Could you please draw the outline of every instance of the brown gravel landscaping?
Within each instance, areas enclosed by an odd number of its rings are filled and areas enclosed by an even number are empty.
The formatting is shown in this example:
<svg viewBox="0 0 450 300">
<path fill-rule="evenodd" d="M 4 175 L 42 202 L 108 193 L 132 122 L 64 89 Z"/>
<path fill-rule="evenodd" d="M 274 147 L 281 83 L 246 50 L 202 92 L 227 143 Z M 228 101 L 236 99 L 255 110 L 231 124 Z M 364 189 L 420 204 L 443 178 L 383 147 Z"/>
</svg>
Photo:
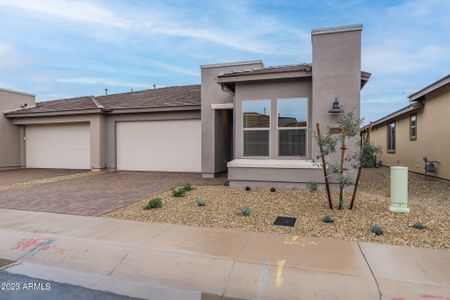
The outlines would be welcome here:
<svg viewBox="0 0 450 300">
<path fill-rule="evenodd" d="M 388 211 L 389 203 L 388 168 L 364 169 L 360 190 L 354 210 L 331 210 L 327 208 L 326 194 L 322 191 L 312 192 L 305 190 L 279 190 L 272 192 L 267 189 L 253 189 L 247 192 L 242 188 L 233 188 L 222 186 L 198 186 L 183 197 L 177 198 L 172 197 L 170 191 L 155 195 L 162 198 L 163 208 L 143 210 L 149 199 L 145 199 L 107 214 L 108 217 L 144 221 L 257 231 L 284 233 L 314 237 L 334 238 L 347 240 L 375 242 L 398 245 L 438 248 L 449 248 L 450 210 L 450 182 L 432 179 L 425 182 L 420 175 L 410 174 L 410 196 L 409 200 L 410 214 L 391 213 Z M 294 227 L 274 226 L 273 222 L 277 216 L 297 217 L 297 221 Z M 383 228 L 384 234 L 376 237 L 369 229 L 376 224 Z M 238 212 L 241 207 L 248 207 L 252 210 L 250 216 L 241 216 Z M 422 231 L 411 227 L 417 220 L 423 223 L 428 227 Z M 329 214 L 335 219 L 334 223 L 322 223 L 322 217 Z M 206 205 L 202 207 L 197 206 L 196 198 L 205 199 Z M 345 195 L 348 200 L 350 195 Z M 335 193 L 334 199 L 338 198 Z"/>
</svg>

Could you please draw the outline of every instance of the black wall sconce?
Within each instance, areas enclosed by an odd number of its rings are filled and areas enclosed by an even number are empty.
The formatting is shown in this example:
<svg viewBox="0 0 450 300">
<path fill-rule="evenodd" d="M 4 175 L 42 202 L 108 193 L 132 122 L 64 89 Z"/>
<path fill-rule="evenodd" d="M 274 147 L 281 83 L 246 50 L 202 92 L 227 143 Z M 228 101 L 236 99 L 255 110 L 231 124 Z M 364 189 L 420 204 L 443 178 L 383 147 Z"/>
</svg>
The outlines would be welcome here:
<svg viewBox="0 0 450 300">
<path fill-rule="evenodd" d="M 338 97 L 336 97 L 332 104 L 332 108 L 328 111 L 328 113 L 333 114 L 339 114 L 344 112 L 341 105 L 340 104 L 337 98 Z"/>
</svg>

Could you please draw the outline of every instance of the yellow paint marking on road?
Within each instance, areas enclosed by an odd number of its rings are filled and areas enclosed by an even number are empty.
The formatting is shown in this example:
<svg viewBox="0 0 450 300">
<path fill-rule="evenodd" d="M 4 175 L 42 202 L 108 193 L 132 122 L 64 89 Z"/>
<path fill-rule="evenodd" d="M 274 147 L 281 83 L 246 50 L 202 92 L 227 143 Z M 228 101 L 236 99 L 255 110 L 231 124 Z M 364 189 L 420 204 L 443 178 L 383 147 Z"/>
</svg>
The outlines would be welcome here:
<svg viewBox="0 0 450 300">
<path fill-rule="evenodd" d="M 277 261 L 277 269 L 275 282 L 276 288 L 282 287 L 281 286 L 284 280 L 282 274 L 283 274 L 283 270 L 286 262 L 286 259 L 282 259 L 284 260 Z"/>
<path fill-rule="evenodd" d="M 300 239 L 300 237 L 295 235 L 293 236 L 287 236 L 283 242 L 283 244 L 288 245 L 299 245 L 303 247 L 310 246 L 317 246 L 318 244 L 317 242 L 309 240 L 304 239 Z"/>
<path fill-rule="evenodd" d="M 85 172 L 82 172 L 69 175 L 65 175 L 52 177 L 33 180 L 22 182 L 14 183 L 10 184 L 0 185 L 0 191 L 4 191 L 13 189 L 17 189 L 36 185 L 48 183 L 52 183 L 66 180 L 78 178 L 82 177 L 95 175 L 103 173 L 104 172 L 94 172 L 89 171 Z"/>
</svg>

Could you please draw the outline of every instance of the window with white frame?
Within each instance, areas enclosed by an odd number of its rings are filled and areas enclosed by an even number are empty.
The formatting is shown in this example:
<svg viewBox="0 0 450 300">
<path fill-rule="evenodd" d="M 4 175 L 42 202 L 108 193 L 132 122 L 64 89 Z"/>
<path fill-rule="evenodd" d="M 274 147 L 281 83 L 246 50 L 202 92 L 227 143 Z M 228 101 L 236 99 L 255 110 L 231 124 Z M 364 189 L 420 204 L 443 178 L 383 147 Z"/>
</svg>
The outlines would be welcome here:
<svg viewBox="0 0 450 300">
<path fill-rule="evenodd" d="M 261 156 L 265 157 L 269 156 L 269 144 L 270 122 L 270 100 L 244 100 L 242 105 L 243 115 L 243 136 L 244 156 L 250 157 L 257 156 Z"/>
<path fill-rule="evenodd" d="M 411 115 L 410 116 L 410 131 L 409 129 L 410 136 L 410 140 L 413 141 L 417 139 L 417 115 L 415 114 Z"/>
<path fill-rule="evenodd" d="M 387 126 L 387 152 L 390 153 L 395 153 L 396 148 L 395 137 L 395 131 L 396 125 L 394 121 L 393 123 L 389 123 Z"/>
<path fill-rule="evenodd" d="M 308 103 L 306 98 L 295 98 L 291 99 L 278 99 L 277 102 L 278 137 L 278 156 L 306 156 L 307 132 L 308 108 Z"/>
</svg>

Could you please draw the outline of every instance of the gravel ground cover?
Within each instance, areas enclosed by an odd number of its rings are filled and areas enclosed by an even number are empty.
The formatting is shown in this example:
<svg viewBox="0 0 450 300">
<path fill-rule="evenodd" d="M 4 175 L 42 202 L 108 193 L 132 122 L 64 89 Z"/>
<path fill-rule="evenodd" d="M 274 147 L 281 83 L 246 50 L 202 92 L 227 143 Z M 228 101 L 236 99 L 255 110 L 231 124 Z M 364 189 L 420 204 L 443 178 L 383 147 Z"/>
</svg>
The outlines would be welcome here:
<svg viewBox="0 0 450 300">
<path fill-rule="evenodd" d="M 31 180 L 23 182 L 12 183 L 8 184 L 0 185 L 0 191 L 4 191 L 14 189 L 22 188 L 41 184 L 52 183 L 83 177 L 97 175 L 102 173 L 103 172 L 98 172 L 84 171 L 86 172 L 81 172 L 73 174 L 57 176 L 45 178 Z"/>
<path fill-rule="evenodd" d="M 322 191 L 310 192 L 306 190 L 279 190 L 272 192 L 268 189 L 253 189 L 246 191 L 242 188 L 234 188 L 223 186 L 198 186 L 183 197 L 173 198 L 169 190 L 156 196 L 162 199 L 163 207 L 154 209 L 143 210 L 149 199 L 145 199 L 107 214 L 108 217 L 134 220 L 243 230 L 285 233 L 314 237 L 332 238 L 359 241 L 375 242 L 398 245 L 435 248 L 449 248 L 450 210 L 450 183 L 433 179 L 425 182 L 421 175 L 410 174 L 410 194 L 409 205 L 411 209 L 411 214 L 389 213 L 389 201 L 388 168 L 364 170 L 360 189 L 354 210 L 330 210 L 327 206 L 326 194 Z M 297 220 L 294 227 L 275 226 L 273 223 L 277 216 L 295 217 Z M 382 226 L 383 234 L 376 236 L 370 231 L 373 225 Z M 412 227 L 417 220 L 426 225 L 426 229 L 419 230 Z M 250 216 L 242 216 L 238 211 L 244 207 L 250 208 Z M 334 223 L 325 223 L 321 220 L 326 214 L 334 218 Z M 197 206 L 197 198 L 205 199 L 205 206 Z M 337 190 L 332 197 L 338 199 Z M 351 194 L 346 194 L 347 204 Z"/>
</svg>

